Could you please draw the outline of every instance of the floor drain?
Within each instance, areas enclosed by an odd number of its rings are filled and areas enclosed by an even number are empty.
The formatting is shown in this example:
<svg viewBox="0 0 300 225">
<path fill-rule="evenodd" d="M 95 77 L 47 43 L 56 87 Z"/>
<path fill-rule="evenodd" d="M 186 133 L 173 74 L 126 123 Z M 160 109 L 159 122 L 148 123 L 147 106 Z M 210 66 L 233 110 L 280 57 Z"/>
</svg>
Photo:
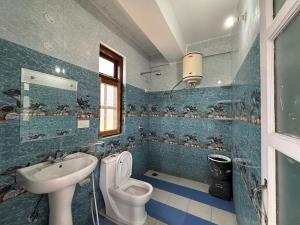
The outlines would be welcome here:
<svg viewBox="0 0 300 225">
<path fill-rule="evenodd" d="M 152 176 L 158 176 L 158 174 L 156 173 L 152 173 Z"/>
</svg>

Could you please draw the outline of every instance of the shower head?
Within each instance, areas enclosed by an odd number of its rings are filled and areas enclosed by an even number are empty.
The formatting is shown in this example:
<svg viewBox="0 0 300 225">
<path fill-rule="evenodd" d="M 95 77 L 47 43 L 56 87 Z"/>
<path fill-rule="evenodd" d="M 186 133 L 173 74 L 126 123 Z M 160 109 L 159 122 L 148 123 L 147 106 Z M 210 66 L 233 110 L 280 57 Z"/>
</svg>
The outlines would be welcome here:
<svg viewBox="0 0 300 225">
<path fill-rule="evenodd" d="M 153 74 L 155 74 L 157 76 L 163 75 L 162 74 L 160 70 L 153 70 L 155 71 L 151 71 L 141 72 L 140 75 Z"/>
</svg>

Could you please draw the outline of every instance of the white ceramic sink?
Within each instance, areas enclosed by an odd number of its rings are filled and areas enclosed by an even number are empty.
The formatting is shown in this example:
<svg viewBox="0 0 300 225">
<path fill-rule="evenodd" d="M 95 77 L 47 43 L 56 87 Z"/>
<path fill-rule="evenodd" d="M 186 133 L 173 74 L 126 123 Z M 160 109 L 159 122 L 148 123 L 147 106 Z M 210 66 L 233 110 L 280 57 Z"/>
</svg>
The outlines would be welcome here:
<svg viewBox="0 0 300 225">
<path fill-rule="evenodd" d="M 63 161 L 56 163 L 45 162 L 17 170 L 17 181 L 19 185 L 23 187 L 30 192 L 38 194 L 54 192 L 65 187 L 75 184 L 87 177 L 95 168 L 99 159 L 91 155 L 83 153 L 74 153 L 76 154 L 71 154 L 65 157 Z"/>
<path fill-rule="evenodd" d="M 67 156 L 60 162 L 55 163 L 45 162 L 17 170 L 16 177 L 18 184 L 30 192 L 38 194 L 48 193 L 50 209 L 49 225 L 72 225 L 71 204 L 76 184 L 77 183 L 90 175 L 95 168 L 98 162 L 97 158 L 91 155 L 83 153 L 75 153 Z"/>
</svg>

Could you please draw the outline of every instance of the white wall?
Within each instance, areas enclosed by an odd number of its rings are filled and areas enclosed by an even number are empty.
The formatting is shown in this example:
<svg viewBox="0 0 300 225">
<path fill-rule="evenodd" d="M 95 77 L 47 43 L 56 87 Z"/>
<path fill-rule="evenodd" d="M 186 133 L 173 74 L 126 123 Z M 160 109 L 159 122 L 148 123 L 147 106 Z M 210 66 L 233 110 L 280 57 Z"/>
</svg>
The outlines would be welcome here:
<svg viewBox="0 0 300 225">
<path fill-rule="evenodd" d="M 37 51 L 96 72 L 98 72 L 98 65 L 99 45 L 101 41 L 116 50 L 121 54 L 126 57 L 126 63 L 127 73 L 126 82 L 130 84 L 144 89 L 148 88 L 147 78 L 141 77 L 140 72 L 149 70 L 149 62 L 147 58 L 136 49 L 121 38 L 86 10 L 81 7 L 75 0 L 1 0 L 0 9 L 0 38 L 8 40 Z M 49 23 L 45 18 L 45 14 L 49 15 L 54 19 L 54 23 Z"/>
<path fill-rule="evenodd" d="M 154 75 L 150 75 L 150 83 L 148 91 L 152 92 L 155 91 L 162 91 L 171 90 L 182 77 L 181 75 L 182 67 L 182 63 L 170 63 L 166 65 L 166 61 L 157 62 L 156 60 L 156 63 L 151 62 L 150 66 L 154 66 L 163 65 L 155 68 L 152 70 L 160 70 L 162 75 L 158 76 Z"/>
<path fill-rule="evenodd" d="M 259 0 L 244 0 L 240 1 L 237 9 L 236 10 L 236 15 L 242 15 L 246 14 L 246 20 L 238 22 L 235 27 L 233 31 L 233 37 L 232 46 L 234 50 L 232 57 L 232 70 L 235 75 L 243 62 L 248 52 L 259 32 L 260 19 L 260 15 Z"/>
<path fill-rule="evenodd" d="M 115 33 L 100 20 L 79 5 L 76 0 L 1 0 L 0 9 L 0 37 L 49 55 L 94 71 L 98 72 L 98 59 L 99 43 L 102 42 L 113 48 L 126 57 L 127 62 L 126 67 L 127 73 L 126 82 L 132 85 L 151 91 L 169 90 L 181 79 L 182 67 L 181 63 L 174 63 L 167 66 L 159 67 L 162 71 L 162 76 L 158 77 L 154 75 L 140 76 L 140 72 L 149 70 L 149 61 L 141 52 Z M 234 35 L 217 38 L 187 45 L 187 51 L 198 51 L 204 54 L 203 67 L 204 65 L 204 77 L 199 87 L 207 87 L 231 84 L 234 77 L 259 31 L 259 0 L 244 0 L 239 3 L 236 14 L 240 15 L 247 12 L 247 18 L 245 22 L 239 22 L 233 31 Z M 49 23 L 45 18 L 46 13 L 56 20 L 53 24 Z M 165 60 L 156 59 L 151 65 L 165 64 Z M 233 48 L 235 52 L 231 52 Z M 49 45 L 51 49 L 47 48 Z M 220 85 L 218 81 L 222 82 Z"/>
<path fill-rule="evenodd" d="M 204 87 L 223 86 L 230 85 L 232 82 L 234 77 L 232 71 L 231 65 L 232 55 L 232 35 L 227 35 L 225 36 L 211 39 L 196 43 L 189 44 L 187 47 L 188 52 L 192 52 L 194 51 L 202 53 L 204 57 L 203 62 L 203 67 L 204 75 L 203 79 L 198 87 Z"/>
<path fill-rule="evenodd" d="M 192 43 L 187 46 L 187 51 L 190 52 L 194 51 L 201 52 L 204 56 L 203 63 L 204 77 L 199 86 L 197 87 L 207 87 L 231 85 L 233 82 L 236 75 L 248 52 L 259 32 L 259 21 L 260 17 L 259 4 L 259 0 L 241 0 L 236 10 L 236 15 L 238 16 L 246 13 L 246 20 L 237 22 L 230 35 L 207 40 L 202 42 Z M 152 75 L 149 88 L 150 91 L 160 91 L 169 90 L 181 79 L 182 69 L 181 63 L 175 63 L 170 65 L 161 67 L 162 75 L 158 77 Z M 150 65 L 153 66 L 160 64 L 156 61 Z M 177 88 L 185 88 L 184 84 Z M 165 63 L 162 59 L 161 64 Z M 217 83 L 221 80 L 221 84 Z"/>
<path fill-rule="evenodd" d="M 234 77 L 232 71 L 231 65 L 232 55 L 232 45 L 231 47 L 232 40 L 232 36 L 228 35 L 222 37 L 211 39 L 204 41 L 190 44 L 186 47 L 188 52 L 199 52 L 203 54 L 203 69 L 204 75 L 203 79 L 198 87 L 208 87 L 223 86 L 230 85 L 232 82 Z M 171 90 L 174 85 L 182 78 L 182 62 L 178 62 L 156 68 L 161 70 L 162 75 L 158 77 L 154 75 L 151 76 L 151 81 L 149 87 L 149 91 L 160 91 Z M 151 67 L 155 66 L 167 63 L 162 59 L 161 61 L 151 61 Z M 184 88 L 186 84 L 182 83 L 178 88 L 179 89 Z"/>
</svg>

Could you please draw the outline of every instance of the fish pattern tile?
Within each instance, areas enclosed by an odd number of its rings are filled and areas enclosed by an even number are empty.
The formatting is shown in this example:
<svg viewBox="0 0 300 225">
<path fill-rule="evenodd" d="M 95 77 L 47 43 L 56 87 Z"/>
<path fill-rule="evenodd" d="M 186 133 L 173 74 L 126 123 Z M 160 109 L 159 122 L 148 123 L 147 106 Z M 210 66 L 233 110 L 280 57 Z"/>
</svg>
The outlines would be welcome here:
<svg viewBox="0 0 300 225">
<path fill-rule="evenodd" d="M 36 201 L 36 196 L 15 185 L 14 177 L 6 171 L 10 168 L 40 162 L 60 148 L 67 152 L 82 151 L 88 151 L 100 158 L 126 150 L 131 151 L 134 159 L 133 176 L 140 177 L 148 168 L 204 182 L 208 181 L 208 172 L 207 155 L 211 153 L 219 153 L 236 158 L 252 158 L 255 163 L 259 164 L 260 141 L 259 137 L 260 123 L 260 87 L 256 84 L 245 84 L 243 75 L 247 69 L 242 69 L 233 86 L 190 89 L 181 90 L 173 92 L 157 92 L 149 93 L 128 84 L 124 86 L 123 105 L 122 134 L 103 139 L 104 143 L 94 146 L 89 144 L 98 142 L 98 116 L 97 112 L 99 87 L 98 82 L 98 74 L 45 55 L 4 40 L 0 40 L 0 57 L 9 57 L 13 59 L 11 64 L 1 64 L 0 79 L 6 81 L 1 85 L 0 100 L 0 132 L 1 137 L 0 150 L 1 159 L 0 194 L 2 201 L 0 205 L 0 210 L 9 216 L 3 222 L 12 221 L 12 215 L 7 211 L 12 207 L 19 211 L 26 207 L 30 208 Z M 75 117 L 91 120 L 89 129 L 77 129 L 73 137 L 66 135 L 68 130 L 63 127 L 54 131 L 59 138 L 54 141 L 43 139 L 43 133 L 37 134 L 30 134 L 30 138 L 37 139 L 37 141 L 20 144 L 20 138 L 19 115 L 21 111 L 20 106 L 20 68 L 24 67 L 50 74 L 55 74 L 55 65 L 62 65 L 69 73 L 69 78 L 79 82 L 76 104 Z M 74 199 L 74 214 L 76 218 L 88 214 L 90 186 L 76 188 Z M 242 197 L 247 196 L 239 176 L 234 176 L 236 201 L 241 201 Z M 44 114 L 48 109 L 47 104 L 40 102 L 34 102 L 31 106 L 33 111 Z M 47 203 L 44 199 L 41 204 L 42 224 L 47 224 Z M 260 178 L 258 172 L 248 172 L 246 176 L 251 181 L 251 185 L 255 185 Z M 62 114 L 67 113 L 69 107 L 63 102 L 56 106 L 57 113 Z M 246 58 L 245 67 L 249 67 L 248 60 L 253 62 L 253 58 L 257 57 L 257 46 L 254 46 L 250 58 Z M 240 222 L 243 217 L 244 210 L 251 209 L 251 202 L 241 203 L 243 210 L 240 214 Z M 244 131 L 248 132 L 249 142 L 245 143 L 245 137 L 241 137 Z M 260 72 L 253 69 L 249 75 L 258 76 Z M 27 217 L 28 212 L 23 212 L 18 215 L 23 218 Z M 99 170 L 96 170 L 96 177 L 98 180 Z M 104 205 L 100 196 L 100 207 Z M 87 210 L 82 210 L 84 204 Z M 59 115 L 54 120 L 59 120 Z"/>
<path fill-rule="evenodd" d="M 230 101 L 231 97 L 231 86 L 223 87 L 211 87 L 190 89 L 176 90 L 171 93 L 162 91 L 149 93 L 148 109 L 147 113 L 149 117 L 149 130 L 147 134 L 147 138 L 149 142 L 148 155 L 148 165 L 150 169 L 160 171 L 178 176 L 203 182 L 207 182 L 209 173 L 208 169 L 207 158 L 208 154 L 217 153 L 230 156 L 232 149 L 232 140 L 231 136 L 232 120 L 231 111 L 229 111 L 230 107 L 226 107 L 219 102 L 224 101 Z"/>
<path fill-rule="evenodd" d="M 234 120 L 232 126 L 233 147 L 234 151 L 232 152 L 233 164 L 233 185 L 234 201 L 236 210 L 237 220 L 239 224 L 252 225 L 260 225 L 260 214 L 256 209 L 254 201 L 258 202 L 258 206 L 261 201 L 261 197 L 259 193 L 256 199 L 253 199 L 253 191 L 261 182 L 261 127 L 254 124 L 260 122 L 260 59 L 259 54 L 260 50 L 259 41 L 259 35 L 258 35 L 249 51 L 236 76 L 232 88 L 232 93 L 233 101 L 237 103 L 235 117 L 240 119 L 238 120 Z M 251 123 L 244 123 L 250 120 Z"/>
<path fill-rule="evenodd" d="M 258 87 L 252 88 L 249 94 L 246 89 L 244 94 L 243 92 L 241 98 L 233 100 L 231 97 L 232 90 L 232 86 L 227 86 L 225 87 L 198 88 L 187 91 L 186 89 L 178 91 L 174 91 L 173 93 L 165 92 L 155 92 L 149 93 L 149 102 L 147 106 L 145 104 L 141 105 L 137 103 L 129 104 L 127 106 L 127 110 L 122 112 L 128 117 L 132 117 L 137 116 L 144 117 L 173 117 L 180 118 L 182 117 L 198 119 L 206 119 L 223 120 L 234 121 L 232 120 L 242 121 L 260 126 L 260 91 Z M 222 89 L 227 90 L 227 99 L 220 96 L 220 100 L 206 98 L 198 96 L 203 96 L 203 93 L 210 94 L 217 98 L 217 94 Z M 186 104 L 180 103 L 182 97 L 178 97 L 179 95 L 186 96 L 187 99 L 191 97 L 190 101 L 194 101 L 194 103 Z M 198 97 L 198 100 L 194 99 Z M 155 103 L 156 100 L 159 103 Z M 212 104 L 206 104 L 210 102 Z"/>
<path fill-rule="evenodd" d="M 98 134 L 98 115 L 99 89 L 98 74 L 80 67 L 35 51 L 8 41 L 0 39 L 0 138 L 0 212 L 4 216 L 0 218 L 0 224 L 10 224 L 19 225 L 30 224 L 32 211 L 40 196 L 28 192 L 15 183 L 15 169 L 30 165 L 46 160 L 49 155 L 54 155 L 58 149 L 68 153 L 79 151 L 86 151 L 101 158 L 116 151 L 130 150 L 134 156 L 133 173 L 134 177 L 140 176 L 146 172 L 147 162 L 147 146 L 140 138 L 139 127 L 147 128 L 147 118 L 141 117 L 123 118 L 122 134 L 115 137 L 103 139 L 104 144 L 94 145 L 99 141 Z M 47 139 L 42 135 L 47 135 L 47 130 L 39 133 L 29 133 L 28 136 L 36 141 L 21 143 L 20 137 L 21 89 L 21 67 L 49 74 L 55 74 L 55 65 L 65 68 L 65 77 L 78 81 L 78 90 L 75 102 L 74 113 L 72 107 L 68 107 L 69 103 L 65 101 L 54 102 L 53 107 L 42 101 L 34 101 L 30 107 L 36 114 L 37 126 L 45 121 L 38 114 L 49 112 L 51 108 L 54 113 L 52 122 L 61 125 L 52 131 L 59 137 L 54 139 Z M 72 204 L 75 225 L 85 224 L 89 215 L 91 189 L 90 185 L 77 185 Z M 124 88 L 124 102 L 147 102 L 147 94 L 142 90 L 127 84 Z M 63 117 L 81 118 L 90 120 L 90 128 L 75 129 L 75 134 L 71 136 L 66 135 L 69 131 L 63 123 Z M 47 224 L 49 215 L 47 198 L 42 198 L 38 208 L 38 218 L 34 217 L 37 223 L 42 225 Z M 96 189 L 100 208 L 104 206 L 103 200 L 99 189 Z M 110 140 L 119 143 L 117 150 L 111 148 Z M 99 166 L 95 171 L 96 183 L 99 183 Z M 68 111 L 73 111 L 69 115 L 65 115 Z"/>
</svg>

